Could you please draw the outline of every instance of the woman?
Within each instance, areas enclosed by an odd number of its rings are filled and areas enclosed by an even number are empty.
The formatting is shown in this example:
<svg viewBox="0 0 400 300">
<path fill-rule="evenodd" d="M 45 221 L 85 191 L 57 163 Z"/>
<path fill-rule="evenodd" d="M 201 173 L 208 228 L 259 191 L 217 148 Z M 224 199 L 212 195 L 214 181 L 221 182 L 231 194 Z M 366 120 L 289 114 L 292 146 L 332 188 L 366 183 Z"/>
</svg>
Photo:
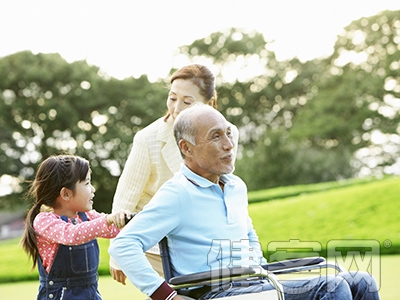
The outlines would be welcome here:
<svg viewBox="0 0 400 300">
<path fill-rule="evenodd" d="M 170 89 L 167 101 L 167 111 L 165 116 L 158 119 L 137 133 L 134 137 L 131 151 L 119 180 L 114 197 L 112 212 L 123 210 L 140 211 L 150 200 L 162 184 L 169 179 L 179 170 L 182 159 L 173 134 L 173 124 L 178 114 L 195 102 L 201 102 L 217 108 L 217 94 L 215 88 L 215 77 L 207 67 L 197 64 L 193 64 L 182 68 L 172 74 L 170 81 Z M 162 267 L 158 247 L 156 246 L 145 254 L 155 270 L 162 276 Z M 112 259 L 110 259 L 110 273 L 116 281 L 125 284 L 126 277 Z M 233 132 L 235 144 L 235 156 L 238 139 L 238 129 L 233 125 Z"/>
</svg>

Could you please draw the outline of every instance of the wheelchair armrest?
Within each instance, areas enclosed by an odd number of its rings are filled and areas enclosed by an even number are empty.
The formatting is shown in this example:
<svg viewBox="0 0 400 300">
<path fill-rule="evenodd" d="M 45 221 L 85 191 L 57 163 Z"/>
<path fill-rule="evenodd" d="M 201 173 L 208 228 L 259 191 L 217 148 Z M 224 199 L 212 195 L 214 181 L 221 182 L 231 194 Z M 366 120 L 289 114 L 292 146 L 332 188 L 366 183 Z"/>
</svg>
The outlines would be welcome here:
<svg viewBox="0 0 400 300">
<path fill-rule="evenodd" d="M 218 284 L 231 281 L 247 279 L 253 277 L 261 277 L 268 278 L 275 289 L 279 300 L 284 299 L 283 292 L 283 287 L 276 276 L 271 272 L 264 269 L 260 266 L 254 266 L 252 267 L 244 267 L 224 268 L 217 270 L 201 272 L 187 275 L 177 276 L 172 278 L 167 282 L 175 289 L 180 289 L 184 288 L 208 285 L 217 283 Z"/>
<path fill-rule="evenodd" d="M 223 268 L 218 270 L 208 271 L 201 272 L 184 275 L 173 277 L 168 282 L 173 285 L 192 284 L 203 282 L 217 280 L 215 279 L 228 278 L 241 277 L 249 275 L 255 275 L 258 271 L 251 267 L 236 267 L 232 268 Z M 295 269 L 300 269 L 303 267 L 307 267 L 316 266 L 320 264 L 327 262 L 323 257 L 309 257 L 307 258 L 303 258 L 280 261 L 279 262 L 262 265 L 262 269 L 278 274 L 286 270 Z"/>
<path fill-rule="evenodd" d="M 216 270 L 200 272 L 191 274 L 172 277 L 169 281 L 170 284 L 175 285 L 189 284 L 215 280 L 223 278 L 229 278 L 242 276 L 255 274 L 257 272 L 253 268 L 249 267 L 236 267 L 232 268 L 224 268 Z"/>
<path fill-rule="evenodd" d="M 280 272 L 285 270 L 311 266 L 318 265 L 322 263 L 325 263 L 327 261 L 322 257 L 306 257 L 308 258 L 304 258 L 285 260 L 281 261 L 264 265 L 262 265 L 263 268 L 274 273 L 279 274 Z"/>
</svg>

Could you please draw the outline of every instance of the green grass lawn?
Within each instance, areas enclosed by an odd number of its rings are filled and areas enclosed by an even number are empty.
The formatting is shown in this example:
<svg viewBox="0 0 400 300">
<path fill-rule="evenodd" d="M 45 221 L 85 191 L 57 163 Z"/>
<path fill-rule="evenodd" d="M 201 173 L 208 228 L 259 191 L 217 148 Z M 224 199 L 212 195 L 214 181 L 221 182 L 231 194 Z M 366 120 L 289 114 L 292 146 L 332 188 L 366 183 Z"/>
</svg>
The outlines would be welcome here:
<svg viewBox="0 0 400 300">
<path fill-rule="evenodd" d="M 19 244 L 19 239 L 12 239 L 10 240 L 0 242 L 0 255 L 2 263 L 2 267 L 0 270 L 0 283 L 13 282 L 29 280 L 38 280 L 38 273 L 37 268 L 31 272 L 31 262 L 23 251 L 21 246 Z M 109 239 L 98 239 L 100 250 L 100 254 L 99 275 L 109 275 L 109 257 L 108 253 Z"/>
<path fill-rule="evenodd" d="M 301 185 L 285 186 L 279 187 L 263 190 L 251 191 L 248 193 L 249 203 L 264 202 L 271 200 L 281 199 L 291 197 L 317 192 L 326 191 L 338 188 L 349 186 L 353 186 L 361 184 L 369 183 L 377 180 L 373 178 L 354 178 L 356 179 L 351 179 L 331 182 L 327 182 L 311 184 Z"/>
<path fill-rule="evenodd" d="M 129 282 L 124 286 L 120 284 L 113 280 L 111 276 L 100 276 L 99 283 L 99 290 L 104 300 L 110 299 L 111 300 L 125 300 L 129 299 L 140 300 L 149 299 L 137 289 Z M 1 299 L 26 300 L 31 299 L 35 299 L 38 287 L 38 281 L 23 281 L 25 282 L 8 283 L 0 284 L 0 291 Z"/>
<path fill-rule="evenodd" d="M 392 177 L 381 180 L 353 181 L 338 183 L 326 183 L 319 185 L 284 187 L 249 193 L 249 211 L 266 255 L 273 254 L 269 251 L 269 245 L 294 240 L 299 240 L 303 246 L 308 242 L 320 244 L 324 250 L 328 242 L 336 239 L 361 240 L 359 239 L 378 241 L 381 245 L 381 254 L 400 254 L 400 228 L 397 223 L 400 218 L 400 177 Z M 18 243 L 18 238 L 0 242 L 0 254 L 2 265 L 0 273 L 0 295 L 7 294 L 7 288 L 21 284 L 24 288 L 19 288 L 20 291 L 25 290 L 24 283 L 10 284 L 5 283 L 34 280 L 26 285 L 33 286 L 33 291 L 37 290 L 37 271 L 30 272 L 31 265 L 22 249 Z M 109 240 L 99 239 L 101 253 L 99 271 L 101 276 L 100 291 L 106 296 L 110 289 L 112 297 L 104 299 L 119 299 L 118 292 L 134 293 L 135 287 L 131 286 L 124 287 L 111 280 L 109 286 L 108 255 Z M 399 269 L 393 266 L 400 265 L 398 256 L 383 256 L 382 260 L 387 264 L 382 266 L 382 287 L 388 290 L 397 285 L 391 281 L 399 278 Z M 297 248 L 293 251 L 295 256 L 301 256 Z M 382 297 L 382 299 L 396 299 L 392 297 Z M 140 296 L 131 298 L 140 299 Z"/>
<path fill-rule="evenodd" d="M 368 183 L 352 185 L 320 192 L 306 193 L 295 197 L 256 203 L 249 205 L 249 211 L 264 251 L 268 251 L 268 243 L 273 242 L 296 240 L 303 242 L 319 242 L 324 250 L 329 241 L 337 239 L 356 239 L 377 240 L 381 245 L 381 253 L 400 254 L 400 227 L 398 221 L 400 217 L 400 177 L 395 177 Z"/>
<path fill-rule="evenodd" d="M 388 256 L 383 256 L 381 260 L 381 275 L 378 281 L 380 284 L 380 295 L 383 300 L 398 300 L 398 278 L 400 278 L 400 255 L 390 255 Z M 116 282 L 109 276 L 101 276 L 99 282 L 99 288 L 104 300 L 124 300 L 128 299 L 143 300 L 147 298 L 146 296 L 141 293 L 129 282 L 124 286 Z M 26 281 L 24 282 L 0 284 L 0 294 L 3 299 L 23 300 L 30 299 L 34 299 L 35 297 L 38 286 L 38 281 Z"/>
</svg>

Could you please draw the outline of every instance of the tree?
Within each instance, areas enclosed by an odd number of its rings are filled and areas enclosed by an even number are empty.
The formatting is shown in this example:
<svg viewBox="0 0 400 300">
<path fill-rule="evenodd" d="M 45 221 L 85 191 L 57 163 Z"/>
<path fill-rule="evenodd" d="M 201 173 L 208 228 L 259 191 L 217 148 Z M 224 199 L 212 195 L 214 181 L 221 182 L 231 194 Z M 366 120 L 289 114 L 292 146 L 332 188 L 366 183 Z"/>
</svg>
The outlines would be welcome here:
<svg viewBox="0 0 400 300">
<path fill-rule="evenodd" d="M 257 33 L 244 33 L 240 28 L 217 33 L 181 48 L 181 53 L 196 61 L 202 55 L 220 68 L 219 93 L 220 109 L 240 130 L 239 158 L 235 172 L 243 177 L 249 184 L 250 190 L 273 186 L 334 180 L 356 176 L 395 172 L 391 166 L 398 160 L 400 139 L 398 135 L 399 111 L 400 107 L 399 50 L 399 12 L 387 12 L 368 18 L 362 18 L 351 23 L 338 38 L 333 56 L 322 60 L 316 59 L 302 64 L 296 59 L 278 62 L 272 52 L 268 51 L 265 39 Z M 257 61 L 258 67 L 256 75 L 245 78 L 241 75 L 250 67 L 252 61 Z M 223 76 L 235 64 L 240 64 L 231 80 L 224 80 Z"/>
<path fill-rule="evenodd" d="M 178 52 L 193 62 L 208 62 L 217 78 L 218 108 L 240 130 L 239 151 L 235 172 L 247 182 L 250 190 L 284 185 L 313 183 L 363 175 L 378 175 L 397 172 L 400 149 L 400 74 L 400 11 L 386 11 L 375 16 L 354 21 L 338 37 L 333 55 L 325 59 L 316 59 L 303 63 L 296 59 L 278 61 L 261 33 L 249 32 L 236 28 L 214 33 L 189 45 L 180 47 Z M 167 94 L 164 80 L 151 84 L 145 76 L 120 80 L 109 78 L 96 67 L 80 61 L 69 64 L 57 54 L 32 54 L 28 50 L 0 59 L 0 176 L 8 176 L 14 179 L 14 194 L 3 198 L 0 205 L 9 206 L 19 197 L 33 177 L 37 164 L 47 156 L 64 152 L 75 153 L 89 159 L 93 172 L 93 181 L 97 190 L 95 208 L 109 212 L 118 178 L 128 155 L 134 134 L 164 113 Z"/>
<path fill-rule="evenodd" d="M 18 179 L 21 185 L 15 192 L 20 193 L 26 190 L 28 181 L 33 178 L 38 163 L 48 156 L 67 152 L 83 156 L 89 160 L 93 171 L 93 182 L 97 190 L 95 208 L 109 212 L 119 173 L 129 152 L 129 148 L 134 134 L 164 112 L 161 108 L 167 94 L 161 85 L 151 85 L 146 76 L 137 79 L 131 78 L 121 81 L 107 77 L 94 66 L 90 66 L 84 61 L 79 61 L 69 64 L 57 54 L 41 54 L 33 55 L 29 50 L 11 55 L 0 60 L 0 107 L 1 121 L 0 168 L 2 173 Z M 4 197 L 3 205 L 11 205 L 12 197 Z"/>
<path fill-rule="evenodd" d="M 325 71 L 321 73 L 321 81 L 318 86 L 319 90 L 318 94 L 298 115 L 291 133 L 298 140 L 312 148 L 327 151 L 339 159 L 342 154 L 346 159 L 342 161 L 343 170 L 342 177 L 347 177 L 363 175 L 381 175 L 385 173 L 394 173 L 392 166 L 399 158 L 399 138 L 400 80 L 399 72 L 400 66 L 400 22 L 399 11 L 387 11 L 368 18 L 362 18 L 351 23 L 338 38 L 333 55 L 322 64 L 326 65 Z"/>
<path fill-rule="evenodd" d="M 302 64 L 296 59 L 280 62 L 276 60 L 275 54 L 267 49 L 267 43 L 262 35 L 253 32 L 244 33 L 239 29 L 232 29 L 225 32 L 214 33 L 209 37 L 196 41 L 190 46 L 181 48 L 181 53 L 195 60 L 201 55 L 205 56 L 219 67 L 219 79 L 218 94 L 219 108 L 230 122 L 238 126 L 240 130 L 239 158 L 237 162 L 235 172 L 243 178 L 248 184 L 249 189 L 257 189 L 281 185 L 287 185 L 297 183 L 301 180 L 315 180 L 318 176 L 313 168 L 296 164 L 296 154 L 299 148 L 294 141 L 289 140 L 291 130 L 298 111 L 302 109 L 314 98 L 318 91 L 317 86 L 324 69 L 318 61 Z M 241 62 L 241 66 L 236 66 L 236 74 L 230 76 L 233 80 L 224 80 L 224 76 L 237 62 Z M 247 78 L 241 73 L 249 74 L 248 69 L 254 69 L 254 60 L 257 66 L 256 71 Z M 308 176 L 297 176 L 302 174 L 307 172 Z M 324 176 L 325 180 L 333 177 Z"/>
</svg>

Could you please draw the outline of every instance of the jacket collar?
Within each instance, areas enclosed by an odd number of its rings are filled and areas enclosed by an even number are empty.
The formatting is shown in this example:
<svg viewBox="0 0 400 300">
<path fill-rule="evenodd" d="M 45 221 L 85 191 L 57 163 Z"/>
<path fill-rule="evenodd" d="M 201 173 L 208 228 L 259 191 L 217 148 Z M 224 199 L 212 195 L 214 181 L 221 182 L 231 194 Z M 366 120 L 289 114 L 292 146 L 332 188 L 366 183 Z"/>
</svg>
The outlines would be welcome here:
<svg viewBox="0 0 400 300">
<path fill-rule="evenodd" d="M 161 147 L 161 154 L 164 160 L 168 167 L 172 173 L 178 172 L 180 164 L 182 160 L 180 153 L 173 134 L 173 122 L 170 117 L 166 122 L 162 121 L 163 126 L 159 126 L 157 134 L 157 139 L 165 144 Z"/>
</svg>

